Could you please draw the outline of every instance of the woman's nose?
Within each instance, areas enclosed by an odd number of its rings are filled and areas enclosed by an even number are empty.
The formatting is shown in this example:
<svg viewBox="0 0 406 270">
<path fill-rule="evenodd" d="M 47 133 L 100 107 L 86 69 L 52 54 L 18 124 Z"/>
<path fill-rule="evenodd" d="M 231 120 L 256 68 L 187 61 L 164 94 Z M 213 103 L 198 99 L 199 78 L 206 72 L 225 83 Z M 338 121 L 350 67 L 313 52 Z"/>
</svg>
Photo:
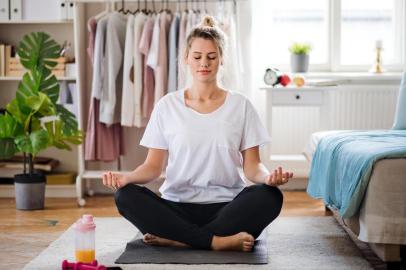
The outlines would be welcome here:
<svg viewBox="0 0 406 270">
<path fill-rule="evenodd" d="M 203 59 L 200 63 L 200 66 L 203 67 L 208 67 L 208 61 L 204 60 Z"/>
</svg>

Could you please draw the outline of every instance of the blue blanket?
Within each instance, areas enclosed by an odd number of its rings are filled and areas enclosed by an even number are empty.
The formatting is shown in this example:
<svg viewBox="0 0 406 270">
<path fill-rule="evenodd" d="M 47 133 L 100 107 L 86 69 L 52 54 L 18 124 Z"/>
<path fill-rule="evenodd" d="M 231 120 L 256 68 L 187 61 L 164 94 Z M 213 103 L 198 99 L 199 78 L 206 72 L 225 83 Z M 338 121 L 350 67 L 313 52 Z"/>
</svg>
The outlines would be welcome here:
<svg viewBox="0 0 406 270">
<path fill-rule="evenodd" d="M 312 161 L 311 169 L 307 191 L 309 195 L 315 198 L 322 198 L 325 204 L 333 207 L 338 210 L 342 217 L 347 218 L 356 214 L 362 201 L 369 182 L 370 177 L 374 164 L 379 160 L 387 158 L 406 158 L 406 130 L 378 130 L 376 131 L 352 131 L 329 135 L 321 139 L 318 145 Z"/>
</svg>

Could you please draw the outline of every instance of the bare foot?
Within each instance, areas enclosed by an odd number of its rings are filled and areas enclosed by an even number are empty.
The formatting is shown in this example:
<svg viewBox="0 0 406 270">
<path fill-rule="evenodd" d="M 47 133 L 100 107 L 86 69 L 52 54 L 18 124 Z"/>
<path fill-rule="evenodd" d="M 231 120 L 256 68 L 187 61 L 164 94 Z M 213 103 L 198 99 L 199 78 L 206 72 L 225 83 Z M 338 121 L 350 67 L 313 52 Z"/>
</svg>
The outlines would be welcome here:
<svg viewBox="0 0 406 270">
<path fill-rule="evenodd" d="M 143 242 L 150 245 L 163 246 L 185 247 L 189 246 L 185 244 L 180 242 L 163 238 L 147 233 L 146 233 L 143 238 Z"/>
<path fill-rule="evenodd" d="M 223 237 L 218 236 L 214 236 L 212 242 L 212 249 L 215 250 L 225 250 L 242 251 L 247 252 L 251 251 L 254 245 L 254 240 L 255 240 L 253 236 L 245 232 L 241 232 L 234 235 Z"/>
</svg>

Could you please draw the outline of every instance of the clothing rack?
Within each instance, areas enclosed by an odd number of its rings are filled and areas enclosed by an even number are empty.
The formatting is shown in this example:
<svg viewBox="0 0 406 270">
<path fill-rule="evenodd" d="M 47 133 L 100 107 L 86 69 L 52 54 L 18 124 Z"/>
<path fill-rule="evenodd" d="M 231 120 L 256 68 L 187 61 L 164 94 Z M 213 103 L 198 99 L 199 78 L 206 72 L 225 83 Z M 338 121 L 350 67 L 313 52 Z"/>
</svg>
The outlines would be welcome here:
<svg viewBox="0 0 406 270">
<path fill-rule="evenodd" d="M 140 8 L 148 7 L 146 9 L 155 8 L 156 10 L 170 6 L 171 10 L 179 6 L 183 9 L 197 9 L 206 10 L 205 2 L 208 8 L 214 6 L 223 10 L 225 7 L 230 8 L 230 4 L 237 5 L 237 2 L 245 2 L 248 0 L 206 0 L 202 1 L 180 0 L 67 0 L 75 4 L 74 18 L 75 52 L 75 57 L 77 60 L 77 74 L 78 104 L 81 108 L 78 111 L 79 129 L 86 130 L 84 116 L 86 115 L 84 112 L 87 108 L 84 102 L 85 98 L 83 94 L 87 88 L 87 67 L 86 60 L 88 57 L 86 53 L 87 25 L 88 16 L 86 10 L 86 5 L 98 4 L 102 4 L 106 6 L 106 11 L 112 12 L 121 8 L 127 9 L 126 3 L 131 3 L 130 8 L 138 7 L 137 2 Z M 103 174 L 107 169 L 92 169 L 86 166 L 86 162 L 84 156 L 84 145 L 79 145 L 78 150 L 78 174 L 76 180 L 76 187 L 77 201 L 79 206 L 83 206 L 87 203 L 84 198 L 84 193 L 91 196 L 94 194 L 89 182 L 94 182 L 89 180 L 100 180 Z M 117 166 L 120 170 L 124 165 L 126 160 L 117 159 Z M 158 179 L 163 179 L 165 175 L 161 175 Z M 153 187 L 158 184 L 152 183 Z M 127 173 L 125 170 L 120 173 Z M 176 6 L 179 2 L 180 5 Z"/>
</svg>

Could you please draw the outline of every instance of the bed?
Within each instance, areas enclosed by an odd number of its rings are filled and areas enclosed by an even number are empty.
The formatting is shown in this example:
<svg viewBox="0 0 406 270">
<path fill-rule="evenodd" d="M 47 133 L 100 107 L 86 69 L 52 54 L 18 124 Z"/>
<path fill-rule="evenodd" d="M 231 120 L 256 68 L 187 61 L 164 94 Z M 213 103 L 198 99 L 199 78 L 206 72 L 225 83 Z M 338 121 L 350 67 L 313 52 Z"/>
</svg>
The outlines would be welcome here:
<svg viewBox="0 0 406 270">
<path fill-rule="evenodd" d="M 354 211 L 341 211 L 335 207 L 330 205 L 326 201 L 331 203 L 330 199 L 323 198 L 323 200 L 348 229 L 356 235 L 359 240 L 367 243 L 380 259 L 392 265 L 402 260 L 401 250 L 404 250 L 406 243 L 406 156 L 393 156 L 390 158 L 380 159 L 375 162 L 369 175 L 365 191 L 359 199 L 359 204 Z M 353 132 L 340 130 L 338 131 L 331 131 L 317 132 L 313 134 L 305 148 L 304 153 L 307 159 L 312 162 L 316 152 L 317 147 L 322 141 L 335 136 L 342 137 Z M 310 187 L 312 179 L 310 177 L 309 185 Z M 348 212 L 352 212 L 349 216 Z"/>
</svg>

